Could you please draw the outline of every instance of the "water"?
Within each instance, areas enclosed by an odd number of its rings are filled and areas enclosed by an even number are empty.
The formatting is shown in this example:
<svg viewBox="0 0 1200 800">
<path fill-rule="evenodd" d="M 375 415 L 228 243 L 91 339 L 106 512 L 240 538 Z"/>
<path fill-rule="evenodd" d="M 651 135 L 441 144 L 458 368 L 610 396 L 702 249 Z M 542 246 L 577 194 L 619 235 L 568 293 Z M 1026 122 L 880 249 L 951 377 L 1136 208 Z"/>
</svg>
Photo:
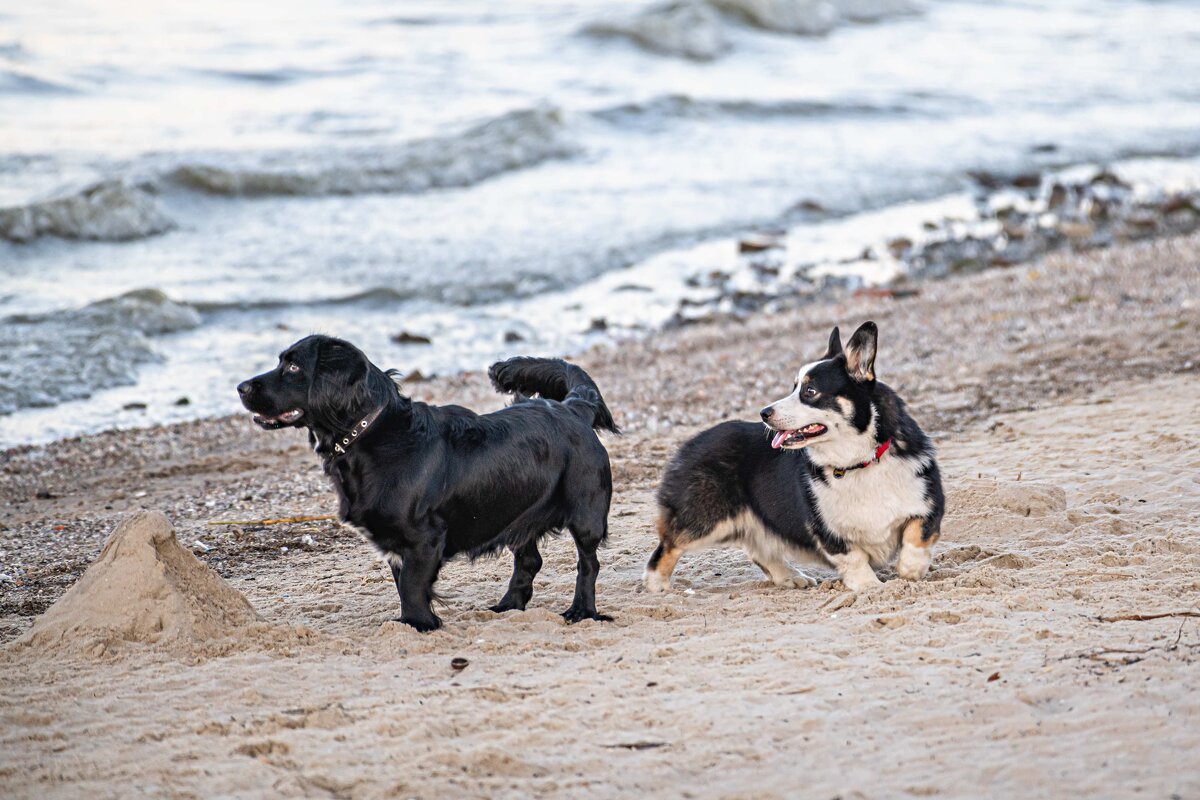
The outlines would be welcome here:
<svg viewBox="0 0 1200 800">
<path fill-rule="evenodd" d="M 814 200 L 841 218 L 839 237 L 872 236 L 923 202 L 954 204 L 970 169 L 1016 171 L 1150 155 L 1189 158 L 1200 152 L 1200 11 L 1187 2 L 1064 0 L 1054 3 L 871 0 L 696 3 L 683 30 L 646 3 L 624 2 L 215 2 L 169 6 L 135 0 L 54 0 L 0 9 L 0 353 L 0 443 L 16 443 L 237 410 L 234 383 L 274 362 L 274 353 L 311 330 L 343 335 L 361 344 L 379 364 L 427 373 L 479 367 L 510 353 L 567 353 L 591 343 L 651 331 L 688 291 L 687 277 L 729 257 L 728 234 L 757 225 L 792 225 L 791 241 L 818 249 L 832 235 L 828 222 L 807 229 L 795 203 Z M 430 335 L 433 345 L 398 345 L 390 338 L 401 330 Z M 683 40 L 696 58 L 667 55 Z M 746 11 L 773 7 L 774 18 Z"/>
</svg>

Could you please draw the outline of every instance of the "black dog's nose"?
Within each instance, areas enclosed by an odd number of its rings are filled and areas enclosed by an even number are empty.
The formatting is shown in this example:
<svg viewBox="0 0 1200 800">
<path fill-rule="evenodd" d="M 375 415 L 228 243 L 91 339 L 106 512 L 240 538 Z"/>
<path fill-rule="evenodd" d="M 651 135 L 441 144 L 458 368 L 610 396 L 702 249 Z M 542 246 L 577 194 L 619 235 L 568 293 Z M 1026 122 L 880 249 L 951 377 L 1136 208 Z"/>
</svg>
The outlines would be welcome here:
<svg viewBox="0 0 1200 800">
<path fill-rule="evenodd" d="M 244 397 L 249 394 L 250 394 L 254 387 L 254 381 L 248 380 L 241 383 L 237 386 L 237 390 L 240 396 Z"/>
<path fill-rule="evenodd" d="M 768 423 L 774 414 L 774 410 L 773 406 L 767 406 L 761 410 L 760 415 L 763 421 Z"/>
</svg>

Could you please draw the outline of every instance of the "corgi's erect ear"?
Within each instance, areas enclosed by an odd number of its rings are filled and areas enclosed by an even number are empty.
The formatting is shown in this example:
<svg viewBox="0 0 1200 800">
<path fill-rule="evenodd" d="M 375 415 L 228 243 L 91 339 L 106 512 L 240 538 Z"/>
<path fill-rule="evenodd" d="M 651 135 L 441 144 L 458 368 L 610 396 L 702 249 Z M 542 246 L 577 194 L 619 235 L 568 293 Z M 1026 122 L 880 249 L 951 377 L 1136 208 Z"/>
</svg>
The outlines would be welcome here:
<svg viewBox="0 0 1200 800">
<path fill-rule="evenodd" d="M 875 380 L 874 364 L 876 353 L 878 333 L 877 326 L 873 321 L 864 322 L 853 335 L 848 343 L 845 351 L 847 364 L 847 370 L 853 379 L 860 382 L 869 382 Z"/>
<path fill-rule="evenodd" d="M 839 328 L 835 326 L 832 331 L 829 340 L 827 350 L 822 360 L 827 360 L 835 358 L 838 355 L 843 353 L 843 349 L 841 344 Z"/>
</svg>

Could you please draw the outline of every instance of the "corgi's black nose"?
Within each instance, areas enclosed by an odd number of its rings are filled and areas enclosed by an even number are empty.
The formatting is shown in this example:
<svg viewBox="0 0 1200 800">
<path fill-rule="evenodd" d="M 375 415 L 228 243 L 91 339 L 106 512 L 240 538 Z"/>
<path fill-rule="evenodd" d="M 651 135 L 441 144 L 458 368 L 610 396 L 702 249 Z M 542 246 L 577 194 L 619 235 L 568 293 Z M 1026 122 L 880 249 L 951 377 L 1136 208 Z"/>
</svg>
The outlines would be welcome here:
<svg viewBox="0 0 1200 800">
<path fill-rule="evenodd" d="M 241 383 L 237 386 L 237 391 L 241 397 L 245 397 L 253 391 L 254 385 L 253 380 L 248 380 Z"/>
<path fill-rule="evenodd" d="M 761 410 L 760 415 L 764 422 L 769 422 L 774 414 L 774 408 L 771 406 L 767 406 Z"/>
</svg>

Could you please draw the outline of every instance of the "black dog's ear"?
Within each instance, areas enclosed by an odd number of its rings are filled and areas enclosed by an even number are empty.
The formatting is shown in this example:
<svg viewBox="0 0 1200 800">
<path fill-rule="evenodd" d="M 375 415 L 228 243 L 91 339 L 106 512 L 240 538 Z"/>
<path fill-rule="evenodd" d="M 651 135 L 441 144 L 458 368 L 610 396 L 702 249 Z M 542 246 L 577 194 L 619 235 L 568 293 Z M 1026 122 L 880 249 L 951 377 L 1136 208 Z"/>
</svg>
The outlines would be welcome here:
<svg viewBox="0 0 1200 800">
<path fill-rule="evenodd" d="M 827 350 L 822 360 L 829 360 L 834 358 L 838 355 L 843 353 L 843 349 L 841 344 L 839 327 L 835 326 L 832 331 L 829 340 Z"/>
<path fill-rule="evenodd" d="M 853 379 L 860 382 L 875 381 L 874 364 L 876 354 L 878 333 L 875 322 L 868 321 L 859 327 L 848 342 L 845 352 L 848 372 Z"/>
<path fill-rule="evenodd" d="M 358 349 L 347 343 L 335 340 L 324 340 L 318 346 L 315 378 L 320 381 L 344 386 L 348 388 L 366 378 L 369 370 L 366 358 Z"/>
</svg>

